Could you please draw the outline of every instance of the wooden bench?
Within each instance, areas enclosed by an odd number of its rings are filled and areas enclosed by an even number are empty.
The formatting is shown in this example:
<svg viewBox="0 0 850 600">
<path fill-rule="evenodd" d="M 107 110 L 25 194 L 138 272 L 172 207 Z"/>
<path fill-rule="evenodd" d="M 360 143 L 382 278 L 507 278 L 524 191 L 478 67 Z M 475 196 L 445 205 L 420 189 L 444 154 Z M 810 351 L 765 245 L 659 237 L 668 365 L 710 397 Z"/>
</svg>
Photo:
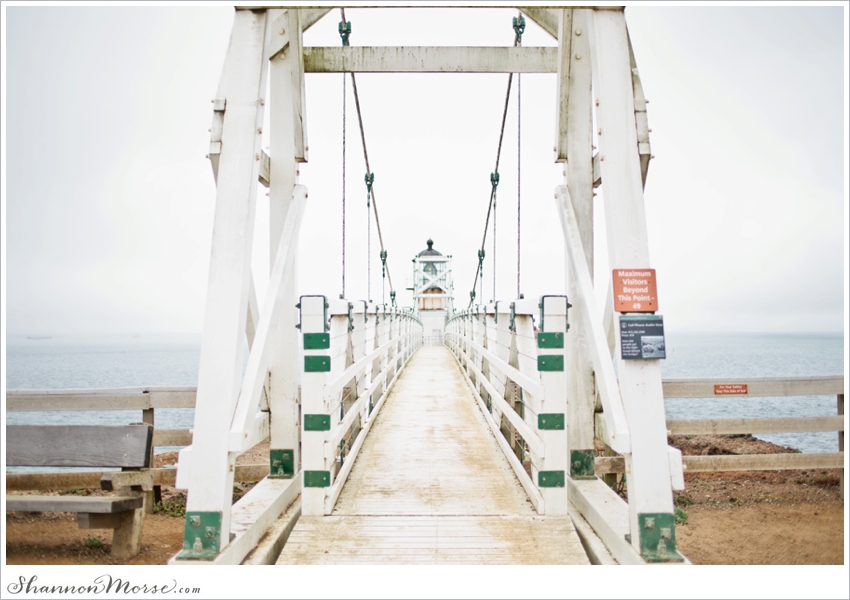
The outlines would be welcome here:
<svg viewBox="0 0 850 600">
<path fill-rule="evenodd" d="M 136 423 L 122 426 L 90 425 L 6 425 L 6 466 L 122 468 L 122 471 L 106 472 L 101 479 L 101 489 L 118 492 L 116 496 L 62 496 L 6 495 L 6 511 L 43 512 L 77 512 L 79 527 L 85 529 L 113 529 L 112 556 L 120 561 L 136 555 L 140 552 L 142 527 L 144 518 L 144 492 L 153 489 L 153 474 L 149 471 L 153 433 L 153 428 L 148 424 Z"/>
</svg>

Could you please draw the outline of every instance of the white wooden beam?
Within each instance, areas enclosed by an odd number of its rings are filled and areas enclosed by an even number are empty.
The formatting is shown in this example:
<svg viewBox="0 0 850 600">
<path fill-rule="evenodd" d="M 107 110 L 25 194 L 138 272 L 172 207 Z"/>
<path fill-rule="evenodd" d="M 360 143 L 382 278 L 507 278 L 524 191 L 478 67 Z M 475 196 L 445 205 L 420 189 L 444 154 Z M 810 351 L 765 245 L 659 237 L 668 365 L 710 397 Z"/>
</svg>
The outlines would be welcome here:
<svg viewBox="0 0 850 600">
<path fill-rule="evenodd" d="M 239 453 L 251 447 L 247 442 L 251 439 L 249 427 L 252 417 L 256 413 L 263 382 L 268 373 L 268 364 L 271 351 L 270 336 L 277 330 L 276 325 L 283 308 L 282 303 L 277 301 L 293 277 L 293 266 L 297 249 L 298 234 L 306 205 L 307 192 L 305 186 L 296 186 L 295 199 L 287 215 L 286 223 L 282 232 L 265 300 L 265 306 L 269 307 L 264 313 L 257 329 L 256 342 L 251 350 L 243 378 L 238 402 L 235 408 L 231 427 L 232 435 L 230 451 Z"/>
<path fill-rule="evenodd" d="M 293 244 L 294 257 L 291 268 L 291 277 L 287 277 L 281 292 L 275 299 L 280 314 L 270 339 L 269 371 L 272 383 L 270 391 L 270 451 L 284 450 L 292 452 L 293 471 L 297 473 L 300 461 L 298 374 L 299 333 L 296 328 L 297 312 L 298 239 Z M 293 88 L 292 70 L 297 67 L 291 53 L 283 53 L 269 62 L 270 129 L 273 134 L 270 141 L 271 155 L 269 201 L 269 237 L 270 269 L 274 265 L 288 215 L 293 203 L 295 187 L 298 181 L 298 166 L 296 156 L 296 137 L 295 110 L 301 91 Z M 270 36 L 274 40 L 282 28 L 289 27 L 286 13 L 279 15 L 275 12 Z M 310 10 L 303 10 L 302 15 L 302 30 L 307 26 Z M 267 47 L 267 53 L 274 54 L 273 50 Z"/>
<path fill-rule="evenodd" d="M 301 9 L 291 8 L 287 11 L 290 35 L 289 45 L 279 60 L 290 60 L 291 90 L 294 125 L 295 153 L 295 159 L 299 162 L 307 162 L 308 156 L 306 109 L 306 94 L 304 82 L 304 59 L 301 18 Z"/>
<path fill-rule="evenodd" d="M 568 126 L 571 106 L 570 101 L 573 31 L 572 33 L 573 9 L 551 10 L 557 17 L 556 35 L 558 39 L 557 85 L 556 120 L 555 162 L 563 162 L 567 161 Z M 582 58 L 588 63 L 587 75 L 588 93 L 589 94 L 590 75 L 589 66 L 589 55 L 585 54 Z"/>
<path fill-rule="evenodd" d="M 607 349 L 607 344 L 594 294 L 592 284 L 568 190 L 567 186 L 559 186 L 556 190 L 555 201 L 569 249 L 567 256 L 576 285 L 577 294 L 574 299 L 574 304 L 586 317 L 583 322 L 588 331 L 588 347 L 595 372 L 596 382 L 603 406 L 606 421 L 611 425 L 610 446 L 619 453 L 625 454 L 631 451 L 630 433 L 616 376 Z"/>
<path fill-rule="evenodd" d="M 324 73 L 356 72 L 399 73 L 408 72 L 437 73 L 557 73 L 557 49 L 545 47 L 365 47 L 350 46 L 346 47 L 304 47 L 305 72 Z"/>
<path fill-rule="evenodd" d="M 648 126 L 647 111 L 646 105 L 647 101 L 644 94 L 631 42 L 627 31 L 628 45 L 632 75 L 632 83 L 634 98 L 634 106 L 638 147 L 641 168 L 642 184 L 645 189 L 650 159 L 652 159 L 649 135 L 650 131 Z"/>
<path fill-rule="evenodd" d="M 522 6 L 517 8 L 523 13 L 553 37 L 558 40 L 559 34 L 559 21 L 560 17 L 559 13 L 561 9 L 553 8 L 529 7 Z"/>
<path fill-rule="evenodd" d="M 189 473 L 188 512 L 221 513 L 221 527 L 215 539 L 219 550 L 228 544 L 229 538 L 233 475 L 233 466 L 224 443 L 241 382 L 244 338 L 247 318 L 256 194 L 263 113 L 262 100 L 265 94 L 266 64 L 263 53 L 267 14 L 237 10 L 217 95 L 228 102 L 224 116 L 221 155 L 219 164 L 212 246 L 199 371 L 192 458 L 194 462 Z"/>
<path fill-rule="evenodd" d="M 834 395 L 844 393 L 844 375 L 827 376 L 769 377 L 739 378 L 672 378 L 663 380 L 664 398 L 706 398 L 717 397 L 715 385 L 729 385 L 746 386 L 744 397 L 770 396 Z"/>
<path fill-rule="evenodd" d="M 567 116 L 559 137 L 559 151 L 563 152 L 565 175 L 586 266 L 592 285 L 594 244 L 593 229 L 594 218 L 593 201 L 591 64 L 586 22 L 591 11 L 584 9 L 564 10 L 560 25 L 560 44 L 569 64 L 561 67 L 565 74 L 560 80 L 561 86 L 567 88 L 566 99 L 562 100 L 561 109 Z M 568 423 L 570 450 L 587 453 L 594 450 L 594 412 L 596 400 L 589 322 L 590 316 L 576 298 L 579 292 L 575 273 L 570 269 L 571 261 L 566 259 L 568 296 L 576 308 L 570 314 L 571 326 L 567 339 L 569 377 L 568 382 Z"/>
<path fill-rule="evenodd" d="M 269 57 L 274 58 L 289 45 L 290 36 L 289 21 L 285 10 L 282 14 L 272 14 L 272 21 L 271 34 L 267 40 L 267 53 Z M 308 29 L 331 10 L 330 8 L 301 8 L 301 32 L 306 31 Z"/>
<path fill-rule="evenodd" d="M 588 22 L 593 69 L 593 91 L 597 105 L 596 119 L 602 177 L 605 193 L 609 264 L 613 268 L 637 268 L 650 266 L 648 241 L 641 172 L 636 133 L 634 96 L 626 26 L 623 12 L 594 11 Z M 631 455 L 626 457 L 629 480 L 629 511 L 632 545 L 640 552 L 642 537 L 656 533 L 639 528 L 639 514 L 673 514 L 670 468 L 668 458 L 663 394 L 658 360 L 621 360 L 617 350 L 615 357 L 623 403 L 631 435 Z M 616 334 L 618 350 L 620 346 L 618 329 Z"/>
</svg>

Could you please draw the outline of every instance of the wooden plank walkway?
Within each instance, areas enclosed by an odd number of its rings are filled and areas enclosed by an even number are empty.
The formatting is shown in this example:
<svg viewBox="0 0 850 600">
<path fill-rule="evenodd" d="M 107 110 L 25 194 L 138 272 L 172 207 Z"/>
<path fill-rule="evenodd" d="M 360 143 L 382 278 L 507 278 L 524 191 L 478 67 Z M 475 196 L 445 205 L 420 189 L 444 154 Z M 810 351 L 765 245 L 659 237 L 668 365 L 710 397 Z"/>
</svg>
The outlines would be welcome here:
<svg viewBox="0 0 850 600">
<path fill-rule="evenodd" d="M 372 427 L 331 516 L 300 517 L 276 564 L 590 564 L 569 518 L 538 516 L 497 444 L 448 350 L 443 347 L 424 347 L 418 351 L 400 377 Z"/>
</svg>

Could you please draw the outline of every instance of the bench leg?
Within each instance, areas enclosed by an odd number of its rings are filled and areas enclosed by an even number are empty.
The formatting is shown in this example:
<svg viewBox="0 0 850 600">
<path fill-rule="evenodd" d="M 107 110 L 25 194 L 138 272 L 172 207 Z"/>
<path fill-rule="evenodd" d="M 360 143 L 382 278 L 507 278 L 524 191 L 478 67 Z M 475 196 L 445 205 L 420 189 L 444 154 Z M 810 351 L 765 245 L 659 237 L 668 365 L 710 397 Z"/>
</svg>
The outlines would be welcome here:
<svg viewBox="0 0 850 600">
<path fill-rule="evenodd" d="M 144 508 L 139 508 L 134 510 L 121 513 L 122 517 L 119 527 L 115 528 L 113 535 L 112 548 L 111 555 L 115 558 L 121 560 L 128 559 L 140 553 L 142 528 L 145 513 Z"/>
<path fill-rule="evenodd" d="M 85 513 L 78 513 L 78 526 L 83 529 L 113 529 L 113 535 L 111 556 L 119 560 L 125 560 L 140 553 L 142 527 L 144 516 L 144 508 L 140 508 L 111 514 Z"/>
</svg>

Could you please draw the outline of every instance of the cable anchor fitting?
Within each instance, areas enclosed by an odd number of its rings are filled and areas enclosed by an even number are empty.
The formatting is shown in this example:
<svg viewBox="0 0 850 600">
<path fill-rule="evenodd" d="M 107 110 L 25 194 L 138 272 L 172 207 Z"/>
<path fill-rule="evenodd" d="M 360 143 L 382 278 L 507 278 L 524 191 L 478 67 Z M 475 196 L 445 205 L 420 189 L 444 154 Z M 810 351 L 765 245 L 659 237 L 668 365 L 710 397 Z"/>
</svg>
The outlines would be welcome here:
<svg viewBox="0 0 850 600">
<path fill-rule="evenodd" d="M 341 21 L 338 26 L 338 30 L 341 37 L 343 46 L 349 46 L 349 38 L 351 34 L 351 22 L 345 21 Z"/>
<path fill-rule="evenodd" d="M 368 173 L 363 177 L 367 187 L 367 206 L 370 206 L 372 186 L 374 182 L 374 173 Z"/>
<path fill-rule="evenodd" d="M 382 264 L 382 276 L 386 278 L 386 269 L 387 251 L 383 249 L 380 253 L 380 257 Z"/>
<path fill-rule="evenodd" d="M 521 14 L 517 17 L 513 17 L 512 21 L 514 30 L 516 35 L 516 39 L 517 43 L 521 43 L 521 39 L 524 32 L 526 23 L 524 18 Z"/>
</svg>

